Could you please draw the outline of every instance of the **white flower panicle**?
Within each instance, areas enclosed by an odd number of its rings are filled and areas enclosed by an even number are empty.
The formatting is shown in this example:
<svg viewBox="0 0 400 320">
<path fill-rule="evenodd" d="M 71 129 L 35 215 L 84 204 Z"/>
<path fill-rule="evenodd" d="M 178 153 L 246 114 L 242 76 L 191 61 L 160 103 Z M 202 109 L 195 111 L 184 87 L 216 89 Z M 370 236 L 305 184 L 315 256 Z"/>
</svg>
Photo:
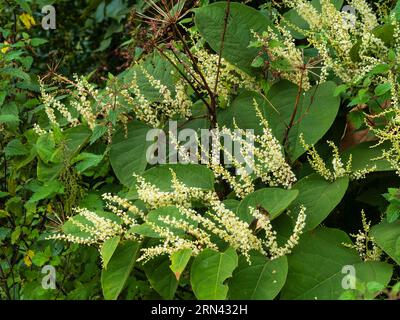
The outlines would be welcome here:
<svg viewBox="0 0 400 320">
<path fill-rule="evenodd" d="M 290 165 L 286 162 L 283 150 L 278 140 L 274 137 L 266 119 L 263 116 L 256 101 L 254 99 L 254 105 L 257 115 L 260 120 L 260 124 L 263 128 L 263 134 L 257 135 L 251 132 L 239 128 L 234 120 L 235 129 L 231 130 L 224 126 L 221 130 L 218 126 L 211 131 L 211 149 L 207 144 L 205 147 L 196 134 L 195 139 L 198 147 L 197 152 L 193 155 L 195 159 L 189 157 L 185 148 L 180 146 L 175 136 L 171 136 L 172 145 L 174 146 L 182 160 L 186 162 L 200 162 L 206 164 L 212 171 L 216 178 L 220 178 L 229 184 L 239 198 L 243 198 L 247 195 L 254 191 L 253 179 L 259 178 L 265 183 L 270 186 L 282 186 L 286 188 L 290 188 L 296 180 L 296 176 L 292 171 Z M 220 142 L 222 137 L 228 137 L 240 150 L 234 154 Z M 221 162 L 220 150 L 229 161 L 229 165 L 236 169 L 234 174 L 224 166 Z"/>
<path fill-rule="evenodd" d="M 268 50 L 269 61 L 272 65 L 275 63 L 279 65 L 279 75 L 280 77 L 300 86 L 306 91 L 310 89 L 311 87 L 309 76 L 312 72 L 311 68 L 308 68 L 304 60 L 302 50 L 295 46 L 295 40 L 286 28 L 278 24 L 275 27 L 280 33 L 283 39 L 281 43 L 278 37 L 277 32 L 270 27 L 260 35 L 252 31 L 254 37 L 258 43 Z M 284 67 L 283 63 L 287 63 Z"/>
<path fill-rule="evenodd" d="M 89 245 L 100 245 L 105 241 L 115 236 L 119 235 L 123 235 L 125 231 L 121 225 L 114 221 L 110 219 L 101 216 L 96 213 L 84 208 L 77 208 L 75 210 L 78 215 L 85 218 L 88 223 L 84 223 L 80 221 L 73 216 L 69 220 L 72 224 L 76 226 L 83 232 L 87 234 L 87 237 L 79 237 L 67 234 L 58 234 L 48 237 L 48 239 L 56 239 L 69 241 L 71 242 Z"/>
<path fill-rule="evenodd" d="M 35 123 L 33 126 L 33 130 L 37 135 L 42 136 L 40 135 L 44 135 L 48 132 L 46 130 L 42 129 L 39 125 Z"/>
<path fill-rule="evenodd" d="M 184 205 L 176 205 L 182 217 L 180 220 L 175 217 L 163 216 L 158 219 L 169 227 L 160 227 L 153 222 L 147 221 L 159 235 L 165 239 L 162 243 L 153 247 L 141 249 L 143 253 L 140 260 L 146 261 L 158 255 L 166 254 L 170 255 L 182 249 L 191 249 L 194 256 L 203 249 L 208 248 L 218 250 L 218 245 L 212 241 L 212 235 L 216 236 L 228 244 L 246 257 L 247 261 L 250 262 L 250 251 L 255 250 L 260 252 L 272 259 L 289 254 L 293 248 L 297 245 L 300 236 L 305 226 L 305 207 L 301 206 L 293 233 L 283 247 L 278 246 L 276 240 L 276 232 L 272 230 L 272 226 L 258 210 L 252 210 L 251 212 L 258 221 L 258 226 L 266 231 L 265 237 L 258 237 L 249 224 L 241 219 L 233 212 L 225 207 L 214 191 L 205 191 L 203 197 L 199 198 L 209 209 L 204 216 L 195 210 Z M 181 236 L 171 231 L 177 229 L 184 231 L 185 236 Z M 186 190 L 186 194 L 190 193 L 191 189 L 182 184 L 181 191 Z M 176 195 L 177 199 L 167 204 L 180 202 L 180 195 Z M 187 234 L 194 238 L 190 241 L 186 238 Z"/>
<path fill-rule="evenodd" d="M 259 209 L 250 208 L 250 212 L 256 220 L 256 230 L 264 230 L 265 234 L 265 240 L 263 240 L 263 245 L 266 249 L 264 250 L 269 253 L 271 259 L 275 259 L 282 256 L 290 254 L 293 248 L 298 244 L 301 234 L 302 234 L 306 224 L 306 208 L 302 205 L 300 208 L 293 231 L 293 232 L 283 247 L 279 247 L 277 240 L 277 234 L 273 227 L 269 218 L 265 214 L 261 213 Z"/>
<path fill-rule="evenodd" d="M 136 185 L 138 196 L 149 208 L 154 209 L 162 207 L 174 205 L 178 205 L 186 207 L 190 207 L 192 199 L 198 199 L 207 198 L 208 192 L 204 190 L 199 188 L 187 187 L 178 180 L 175 173 L 171 168 L 172 180 L 172 187 L 173 191 L 169 192 L 165 191 L 160 191 L 160 189 L 148 182 L 142 177 L 138 175 L 134 174 L 136 181 Z"/>
<path fill-rule="evenodd" d="M 134 98 L 128 96 L 127 92 L 124 92 L 125 97 L 130 101 L 138 119 L 154 127 L 158 127 L 162 120 L 167 120 L 177 116 L 187 118 L 191 116 L 191 108 L 193 104 L 186 92 L 186 87 L 182 79 L 178 80 L 175 84 L 175 92 L 174 96 L 168 87 L 161 83 L 160 79 L 155 79 L 143 66 L 139 69 L 153 88 L 159 92 L 159 98 L 155 101 L 150 101 L 142 92 L 137 79 L 138 75 L 135 71 L 131 85 L 131 89 L 134 94 Z"/>
<path fill-rule="evenodd" d="M 218 95 L 219 99 L 229 105 L 230 97 L 238 88 L 242 88 L 253 91 L 258 89 L 259 87 L 255 78 L 250 76 L 233 65 L 228 62 L 222 57 L 220 62 L 218 82 L 215 93 Z M 216 75 L 218 68 L 219 55 L 217 54 L 210 53 L 203 47 L 197 44 L 192 48 L 194 49 L 193 54 L 198 62 L 198 67 L 203 75 L 209 88 L 214 89 L 216 80 L 217 79 Z M 191 78 L 195 73 L 193 67 L 188 67 L 188 73 Z M 199 82 L 194 80 L 195 86 L 206 93 L 203 87 L 199 85 Z"/>
<path fill-rule="evenodd" d="M 371 222 L 367 222 L 364 210 L 361 211 L 362 221 L 362 230 L 359 230 L 357 234 L 350 234 L 355 240 L 354 244 L 343 243 L 343 245 L 349 248 L 356 249 L 360 257 L 365 261 L 380 261 L 382 254 L 382 250 L 376 245 L 374 237 L 370 236 L 370 228 Z"/>
<path fill-rule="evenodd" d="M 322 177 L 327 180 L 332 182 L 342 177 L 347 176 L 352 180 L 357 180 L 364 179 L 366 175 L 375 171 L 376 171 L 376 165 L 369 167 L 357 170 L 352 170 L 352 156 L 351 153 L 349 157 L 345 167 L 340 156 L 339 151 L 336 145 L 331 141 L 327 141 L 328 145 L 332 148 L 333 152 L 332 163 L 332 169 L 328 168 L 327 165 L 320 155 L 319 155 L 314 146 L 310 146 L 305 142 L 303 134 L 300 134 L 300 141 L 303 147 L 307 151 L 308 157 L 308 161 L 313 169 Z"/>
<path fill-rule="evenodd" d="M 288 7 L 295 9 L 298 13 L 309 25 L 309 29 L 302 29 L 292 24 L 289 20 L 284 19 L 284 23 L 299 32 L 305 35 L 309 43 L 318 50 L 321 60 L 322 66 L 320 75 L 320 82 L 324 82 L 329 70 L 333 71 L 344 83 L 355 83 L 359 80 L 364 78 L 367 73 L 376 65 L 380 63 L 384 63 L 387 56 L 388 49 L 383 41 L 375 35 L 374 30 L 378 25 L 378 18 L 366 0 L 353 0 L 348 3 L 355 9 L 358 14 L 357 16 L 347 12 L 343 12 L 336 8 L 331 0 L 320 0 L 320 11 L 317 11 L 313 5 L 308 1 L 304 0 L 286 0 L 282 2 Z M 296 55 L 292 52 L 290 61 L 295 59 Z M 356 53 L 355 47 L 357 43 L 358 49 Z"/>
<path fill-rule="evenodd" d="M 172 176 L 172 192 L 162 192 L 155 186 L 148 182 L 142 177 L 136 176 L 139 200 L 143 201 L 149 210 L 156 208 L 175 206 L 181 216 L 160 215 L 158 219 L 159 223 L 150 218 L 143 212 L 124 198 L 109 194 L 104 194 L 103 199 L 107 201 L 106 208 L 115 215 L 115 219 L 86 209 L 75 209 L 81 220 L 74 216 L 68 220 L 87 236 L 78 237 L 71 234 L 56 234 L 49 237 L 49 239 L 63 240 L 86 245 L 94 245 L 100 248 L 104 242 L 113 237 L 118 236 L 122 239 L 140 239 L 142 235 L 136 235 L 131 231 L 132 227 L 144 223 L 161 238 L 160 243 L 154 246 L 142 248 L 139 260 L 145 262 L 157 256 L 165 254 L 170 255 L 182 249 L 191 249 L 194 256 L 206 248 L 218 250 L 221 240 L 243 254 L 250 264 L 250 251 L 255 250 L 260 252 L 272 259 L 288 254 L 297 243 L 304 227 L 305 215 L 305 208 L 301 207 L 293 234 L 283 247 L 279 247 L 276 243 L 276 234 L 269 222 L 256 210 L 251 211 L 253 215 L 258 221 L 257 226 L 265 231 L 265 235 L 259 236 L 257 230 L 253 230 L 250 224 L 242 220 L 232 211 L 227 208 L 219 199 L 215 191 L 191 187 L 188 187 L 177 179 L 175 172 L 171 170 Z M 207 210 L 204 214 L 192 208 L 192 201 L 203 204 Z M 220 239 L 216 241 L 216 237 Z"/>
<path fill-rule="evenodd" d="M 143 219 L 144 215 L 138 208 L 125 199 L 109 194 L 104 194 L 102 199 L 106 200 L 106 207 L 109 211 L 108 213 L 114 214 L 116 219 L 112 219 L 109 215 L 103 215 L 99 213 L 91 211 L 85 208 L 76 208 L 74 210 L 77 215 L 70 217 L 68 221 L 79 228 L 79 230 L 86 235 L 81 237 L 66 233 L 55 234 L 48 237 L 48 239 L 62 240 L 87 245 L 95 245 L 99 247 L 107 240 L 116 236 L 119 236 L 123 239 L 132 239 L 137 238 L 129 232 L 130 228 L 138 224 L 138 219 Z M 83 217 L 83 220 L 76 217 Z"/>
</svg>

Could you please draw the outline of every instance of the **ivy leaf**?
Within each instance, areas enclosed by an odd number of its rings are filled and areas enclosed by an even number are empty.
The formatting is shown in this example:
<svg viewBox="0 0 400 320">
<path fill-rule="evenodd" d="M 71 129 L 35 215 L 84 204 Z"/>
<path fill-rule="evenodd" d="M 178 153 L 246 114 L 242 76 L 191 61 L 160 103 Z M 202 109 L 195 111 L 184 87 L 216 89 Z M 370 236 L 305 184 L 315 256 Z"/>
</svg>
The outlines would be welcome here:
<svg viewBox="0 0 400 320">
<path fill-rule="evenodd" d="M 270 260 L 260 253 L 251 253 L 251 264 L 249 264 L 243 256 L 240 256 L 239 261 L 239 266 L 234 272 L 232 277 L 229 281 L 229 298 L 235 300 L 272 300 L 278 295 L 285 283 L 288 270 L 287 260 L 285 256 L 272 260 Z"/>
<path fill-rule="evenodd" d="M 129 240 L 120 244 L 115 251 L 108 263 L 107 268 L 102 270 L 101 277 L 101 281 L 104 298 L 108 300 L 116 300 L 121 292 L 123 290 L 136 261 L 140 246 L 138 242 Z"/>
<path fill-rule="evenodd" d="M 235 250 L 233 248 L 229 248 L 223 253 L 208 249 L 203 250 L 193 261 L 191 269 L 190 280 L 193 291 L 197 299 L 202 300 L 222 300 L 226 298 L 228 291 L 228 286 L 223 282 L 227 279 L 232 276 L 232 273 L 238 265 L 238 257 Z"/>
</svg>

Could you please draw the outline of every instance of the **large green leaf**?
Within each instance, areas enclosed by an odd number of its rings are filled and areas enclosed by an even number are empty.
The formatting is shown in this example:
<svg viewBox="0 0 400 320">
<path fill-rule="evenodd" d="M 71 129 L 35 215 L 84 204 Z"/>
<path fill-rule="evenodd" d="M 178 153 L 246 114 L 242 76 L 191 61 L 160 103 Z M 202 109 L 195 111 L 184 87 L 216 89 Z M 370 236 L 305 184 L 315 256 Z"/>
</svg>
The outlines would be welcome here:
<svg viewBox="0 0 400 320">
<path fill-rule="evenodd" d="M 256 191 L 246 196 L 241 202 L 237 210 L 237 215 L 243 220 L 249 223 L 254 219 L 250 212 L 250 207 L 256 208 L 259 205 L 263 207 L 270 215 L 271 220 L 275 218 L 280 214 L 295 200 L 299 193 L 297 190 L 288 190 L 276 188 L 264 188 Z"/>
<path fill-rule="evenodd" d="M 14 139 L 10 141 L 4 149 L 4 152 L 7 157 L 16 156 L 20 156 L 29 154 L 30 151 L 27 145 L 23 144 L 19 139 Z"/>
<path fill-rule="evenodd" d="M 6 123 L 19 122 L 20 120 L 17 115 L 9 114 L 4 114 L 0 115 L 0 123 Z"/>
<path fill-rule="evenodd" d="M 249 264 L 243 256 L 240 256 L 238 268 L 234 272 L 232 277 L 229 282 L 229 298 L 232 299 L 255 300 L 271 300 L 275 298 L 283 287 L 285 283 L 288 270 L 288 266 L 286 257 L 282 257 L 272 260 L 270 260 L 260 253 L 252 253 L 251 258 L 251 264 Z"/>
<path fill-rule="evenodd" d="M 236 97 L 230 107 L 224 110 L 219 113 L 219 124 L 233 128 L 233 118 L 241 129 L 254 129 L 255 134 L 261 134 L 263 131 L 253 105 L 253 100 L 256 100 L 263 115 L 268 122 L 273 134 L 279 141 L 283 142 L 286 129 L 290 122 L 296 103 L 296 98 L 298 94 L 298 87 L 290 82 L 283 80 L 272 86 L 266 99 L 253 92 L 245 92 Z M 333 95 L 336 85 L 329 81 L 313 87 L 305 93 L 301 94 L 293 124 L 288 136 L 288 150 L 291 160 L 294 161 L 305 152 L 299 140 L 300 133 L 303 133 L 306 144 L 314 144 L 320 140 L 330 128 L 336 117 L 340 103 L 340 98 Z"/>
<path fill-rule="evenodd" d="M 381 284 L 384 288 L 388 285 L 391 279 L 393 271 L 393 267 L 389 264 L 384 262 L 376 261 L 365 261 L 354 265 L 356 282 L 354 286 L 358 289 L 364 288 L 363 289 L 367 288 L 368 283 L 375 282 Z M 372 298 L 377 295 L 380 291 L 373 293 L 368 293 Z"/>
<path fill-rule="evenodd" d="M 240 128 L 245 129 L 254 130 L 255 134 L 263 134 L 263 129 L 260 125 L 260 119 L 257 117 L 253 103 L 255 99 L 263 116 L 263 117 L 267 119 L 270 127 L 276 137 L 280 139 L 283 135 L 282 121 L 285 121 L 271 106 L 266 99 L 264 99 L 259 93 L 247 91 L 240 94 L 234 99 L 229 108 L 223 109 L 219 109 L 218 117 L 218 122 L 220 126 L 226 126 L 234 130 L 234 119 Z"/>
<path fill-rule="evenodd" d="M 124 82 L 129 83 L 133 78 L 133 74 L 136 73 L 136 80 L 141 93 L 145 96 L 147 100 L 151 102 L 155 101 L 159 101 L 161 97 L 159 90 L 152 85 L 150 83 L 143 71 L 143 69 L 148 72 L 151 76 L 160 81 L 163 85 L 167 86 L 169 90 L 173 93 L 175 92 L 174 84 L 175 82 L 172 72 L 175 68 L 165 59 L 157 52 L 153 54 L 148 56 L 145 60 L 140 63 L 135 65 L 122 74 L 121 77 Z"/>
<path fill-rule="evenodd" d="M 118 246 L 108 264 L 107 269 L 103 269 L 101 276 L 101 281 L 104 298 L 108 300 L 116 300 L 123 289 L 134 266 L 139 251 L 140 245 L 137 241 L 125 241 Z"/>
<path fill-rule="evenodd" d="M 294 224 L 301 205 L 306 206 L 306 222 L 305 231 L 306 231 L 316 228 L 332 211 L 340 202 L 345 194 L 348 187 L 349 179 L 346 177 L 342 177 L 331 183 L 316 174 L 311 175 L 306 177 L 297 182 L 292 188 L 299 191 L 299 195 L 293 202 L 290 207 L 293 226 Z"/>
<path fill-rule="evenodd" d="M 306 234 L 301 237 L 300 243 L 288 257 L 289 270 L 286 283 L 282 291 L 281 298 L 289 300 L 294 299 L 306 300 L 309 299 L 338 299 L 343 290 L 342 284 L 342 280 L 345 275 L 342 271 L 344 266 L 353 265 L 362 262 L 356 251 L 344 247 L 342 243 L 352 243 L 346 233 L 337 229 L 319 228 Z"/>
<path fill-rule="evenodd" d="M 35 190 L 33 195 L 32 196 L 28 201 L 28 203 L 32 203 L 37 202 L 43 199 L 50 198 L 54 195 L 58 193 L 62 193 L 64 192 L 64 188 L 63 184 L 59 181 L 58 180 L 54 180 L 43 184 Z"/>
<path fill-rule="evenodd" d="M 117 248 L 120 241 L 120 236 L 116 236 L 106 240 L 102 245 L 100 249 L 100 253 L 102 258 L 103 264 L 103 268 L 106 269 L 108 264 L 114 253 Z"/>
<path fill-rule="evenodd" d="M 110 153 L 110 159 L 111 165 L 117 177 L 121 183 L 127 186 L 130 186 L 134 180 L 133 173 L 139 174 L 143 173 L 147 165 L 146 152 L 151 143 L 150 141 L 146 141 L 146 136 L 151 127 L 137 121 L 132 121 L 128 126 L 128 134 L 125 138 L 125 130 L 122 128 L 117 132 L 113 138 Z"/>
<path fill-rule="evenodd" d="M 2 67 L 4 68 L 0 68 L 0 73 L 4 76 L 9 76 L 12 78 L 18 78 L 27 82 L 30 82 L 31 80 L 30 75 L 22 70 L 23 69 L 8 67 Z"/>
<path fill-rule="evenodd" d="M 40 160 L 47 164 L 51 161 L 52 156 L 55 151 L 55 140 L 53 134 L 49 133 L 42 135 L 37 139 L 35 147 Z"/>
<path fill-rule="evenodd" d="M 283 15 L 285 19 L 289 21 L 290 23 L 295 25 L 297 27 L 304 30 L 308 30 L 309 26 L 307 22 L 298 14 L 297 10 L 293 8 L 288 11 Z M 289 28 L 293 36 L 297 39 L 301 39 L 305 38 L 305 36 L 299 32 L 296 31 L 291 28 Z M 321 5 L 320 0 L 312 0 L 311 3 L 318 11 L 319 12 L 321 12 Z M 332 0 L 333 5 L 334 5 L 339 11 L 342 6 L 344 1 L 342 0 Z"/>
<path fill-rule="evenodd" d="M 336 87 L 334 82 L 329 81 L 312 88 L 303 94 L 301 94 L 293 124 L 288 136 L 288 150 L 291 160 L 294 161 L 305 152 L 300 142 L 300 134 L 302 133 L 307 144 L 314 144 L 320 140 L 330 128 L 336 117 L 340 103 L 340 97 L 334 97 L 334 91 Z M 281 120 L 280 124 L 272 125 L 278 138 L 282 139 L 287 126 L 290 122 L 296 103 L 296 98 L 298 94 L 298 87 L 295 85 L 286 81 L 281 81 L 272 87 L 268 97 L 271 104 L 276 110 Z"/>
<path fill-rule="evenodd" d="M 379 247 L 383 250 L 394 260 L 400 265 L 400 221 L 392 222 L 394 223 L 389 223 L 385 221 L 377 225 L 373 226 L 371 230 L 371 234 L 374 238 Z"/>
<path fill-rule="evenodd" d="M 381 158 L 383 150 L 391 147 L 386 143 L 377 145 L 377 142 L 363 142 L 352 147 L 343 152 L 342 157 L 344 163 L 346 163 L 349 158 L 350 154 L 352 155 L 352 171 L 363 170 L 361 169 L 370 168 L 376 165 L 376 171 L 392 171 L 393 169 L 389 162 L 385 159 Z"/>
<path fill-rule="evenodd" d="M 169 267 L 170 263 L 168 256 L 161 256 L 150 260 L 143 265 L 144 270 L 149 281 L 151 285 L 157 293 L 165 299 L 171 299 L 174 297 L 176 290 L 178 286 L 178 281 L 175 276 L 175 275 Z"/>
<path fill-rule="evenodd" d="M 65 167 L 65 162 L 69 162 L 81 149 L 88 140 L 91 134 L 90 129 L 84 126 L 76 126 L 68 129 L 63 132 L 63 140 L 62 144 L 58 148 L 52 155 L 52 160 L 60 162 L 50 164 L 46 164 L 45 162 L 38 158 L 37 174 L 40 181 L 47 181 L 52 180 L 57 178 L 60 173 Z M 41 157 L 45 157 L 47 153 L 42 150 Z M 40 154 L 38 150 L 38 154 Z"/>
<path fill-rule="evenodd" d="M 230 3 L 230 12 L 225 35 L 225 39 L 223 47 L 222 56 L 228 61 L 249 74 L 253 74 L 254 70 L 250 65 L 259 52 L 259 49 L 248 47 L 253 38 L 251 30 L 260 33 L 266 30 L 271 23 L 267 17 L 255 9 L 240 3 Z M 195 9 L 195 22 L 198 29 L 203 38 L 207 41 L 213 50 L 219 53 L 221 46 L 221 41 L 224 28 L 224 23 L 226 12 L 226 2 L 218 2 L 210 5 Z"/>
<path fill-rule="evenodd" d="M 228 286 L 223 282 L 227 279 L 232 276 L 232 273 L 238 265 L 238 257 L 235 250 L 233 248 L 229 248 L 224 252 L 219 252 L 209 249 L 203 250 L 194 260 L 191 269 L 190 280 L 193 291 L 197 299 L 204 300 L 222 300 L 226 298 L 228 291 Z"/>
</svg>

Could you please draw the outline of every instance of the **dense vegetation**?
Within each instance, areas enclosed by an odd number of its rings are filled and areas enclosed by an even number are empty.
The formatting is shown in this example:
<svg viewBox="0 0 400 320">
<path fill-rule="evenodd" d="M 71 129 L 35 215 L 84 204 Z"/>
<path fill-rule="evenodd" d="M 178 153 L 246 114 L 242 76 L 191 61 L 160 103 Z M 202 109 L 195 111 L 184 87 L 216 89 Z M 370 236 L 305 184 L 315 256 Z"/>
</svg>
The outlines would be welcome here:
<svg viewBox="0 0 400 320">
<path fill-rule="evenodd" d="M 400 299 L 400 1 L 333 0 L 229 1 L 28 0 L 0 0 L 0 298 L 7 299 Z M 56 28 L 46 30 L 40 22 L 47 17 L 41 8 L 52 4 L 56 10 Z"/>
</svg>

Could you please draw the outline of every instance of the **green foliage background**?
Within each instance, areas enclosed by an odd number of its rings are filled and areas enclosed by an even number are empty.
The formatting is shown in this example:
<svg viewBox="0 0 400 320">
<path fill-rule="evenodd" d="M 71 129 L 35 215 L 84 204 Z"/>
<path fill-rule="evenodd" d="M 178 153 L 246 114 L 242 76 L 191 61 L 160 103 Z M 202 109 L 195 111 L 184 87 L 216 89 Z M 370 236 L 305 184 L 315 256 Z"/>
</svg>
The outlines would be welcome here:
<svg viewBox="0 0 400 320">
<path fill-rule="evenodd" d="M 382 299 L 397 297 L 400 290 L 400 212 L 399 179 L 386 160 L 374 160 L 384 147 L 370 149 L 371 142 L 358 143 L 342 153 L 345 160 L 351 150 L 353 158 L 353 171 L 375 163 L 377 170 L 361 181 L 349 181 L 347 176 L 330 183 L 314 173 L 308 163 L 298 135 L 302 132 L 307 143 L 314 144 L 324 159 L 330 160 L 332 154 L 324 141 L 331 140 L 339 145 L 345 127 L 350 123 L 360 130 L 365 129 L 364 114 L 351 110 L 354 105 L 366 104 L 373 109 L 372 97 L 382 102 L 389 99 L 387 87 L 371 88 L 367 86 L 349 90 L 335 77 L 320 85 L 316 85 L 303 96 L 295 123 L 286 138 L 285 126 L 290 120 L 298 90 L 298 86 L 287 81 L 269 81 L 255 62 L 260 48 L 250 47 L 251 30 L 262 33 L 271 22 L 272 4 L 268 2 L 231 3 L 229 27 L 226 32 L 222 57 L 243 71 L 258 78 L 262 88 L 260 92 L 240 91 L 233 95 L 230 105 L 218 110 L 218 124 L 233 128 L 233 117 L 240 128 L 261 132 L 252 101 L 257 100 L 279 142 L 287 140 L 285 147 L 287 159 L 294 169 L 298 180 L 291 190 L 268 188 L 260 182 L 256 191 L 239 201 L 224 186 L 218 185 L 209 169 L 199 165 L 172 165 L 179 179 L 189 186 L 220 191 L 239 218 L 251 224 L 250 206 L 261 205 L 268 210 L 281 240 L 288 239 L 296 218 L 286 214 L 286 209 L 296 214 L 300 205 L 306 205 L 308 218 L 300 243 L 290 255 L 273 260 L 255 252 L 251 255 L 251 265 L 230 246 L 217 252 L 207 248 L 194 258 L 184 251 L 172 257 L 161 256 L 144 264 L 136 263 L 140 248 L 156 240 L 147 234 L 143 243 L 129 240 L 109 239 L 100 252 L 94 248 L 45 239 L 55 230 L 73 234 L 78 232 L 66 221 L 73 207 L 79 206 L 98 211 L 104 210 L 101 194 L 108 192 L 125 195 L 132 200 L 137 199 L 137 191 L 132 185 L 135 171 L 164 191 L 171 189 L 171 176 L 167 166 L 151 166 L 147 164 L 145 152 L 148 146 L 145 137 L 149 127 L 128 114 L 126 128 L 117 121 L 124 113 L 118 110 L 113 115 L 114 119 L 100 119 L 93 132 L 85 124 L 53 132 L 54 136 L 37 136 L 32 129 L 34 123 L 50 128 L 40 96 L 39 76 L 51 77 L 51 70 L 68 78 L 81 73 L 98 85 L 99 90 L 128 83 L 137 61 L 150 70 L 167 85 L 174 86 L 169 72 L 171 65 L 151 50 L 150 38 L 153 30 L 134 15 L 147 9 L 145 2 L 124 0 L 24 1 L 0 0 L 0 83 L 0 177 L 0 299 L 316 299 L 335 299 L 344 298 Z M 184 25 L 197 29 L 208 49 L 219 52 L 227 2 L 200 1 L 198 7 L 185 18 Z M 353 243 L 349 235 L 361 229 L 360 212 L 363 208 L 373 225 L 371 233 L 384 253 L 381 261 L 363 261 L 355 250 L 344 247 L 342 243 Z M 39 8 L 52 3 L 57 9 L 57 30 L 43 30 L 40 25 L 42 15 Z M 343 265 L 355 265 L 360 286 L 355 290 L 344 290 L 341 286 Z M 57 289 L 47 290 L 41 286 L 42 277 L 41 268 L 45 265 L 55 266 L 57 273 Z M 174 215 L 172 207 L 149 211 L 149 216 Z M 110 145 L 106 140 L 106 124 L 110 123 L 116 128 Z M 209 122 L 193 120 L 187 127 L 208 128 Z M 36 25 L 27 26 L 20 17 L 25 13 L 34 18 Z M 281 10 L 284 15 L 291 15 L 293 23 L 303 23 L 295 13 Z M 395 1 L 387 1 L 390 10 L 396 7 Z M 167 42 L 169 30 L 160 39 Z M 301 34 L 296 34 L 300 44 L 304 41 Z M 55 83 L 49 82 L 49 90 L 55 89 Z M 343 1 L 333 1 L 339 7 L 343 6 Z M 147 88 L 148 97 L 155 95 Z"/>
</svg>

